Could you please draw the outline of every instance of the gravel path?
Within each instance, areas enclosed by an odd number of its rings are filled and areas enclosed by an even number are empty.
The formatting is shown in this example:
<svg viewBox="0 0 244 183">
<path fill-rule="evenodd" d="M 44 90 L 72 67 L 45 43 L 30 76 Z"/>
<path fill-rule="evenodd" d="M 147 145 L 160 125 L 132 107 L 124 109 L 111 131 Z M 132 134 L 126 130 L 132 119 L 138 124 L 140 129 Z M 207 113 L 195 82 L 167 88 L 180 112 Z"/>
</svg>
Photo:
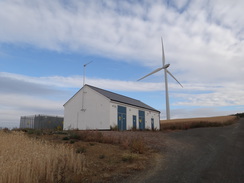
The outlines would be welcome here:
<svg viewBox="0 0 244 183">
<path fill-rule="evenodd" d="M 132 182 L 151 183 L 201 183 L 205 182 L 210 183 L 244 183 L 244 118 L 240 118 L 239 122 L 229 126 L 209 128 L 201 128 L 182 131 L 177 131 L 168 133 L 158 132 L 151 132 L 145 133 L 152 146 L 155 146 L 159 151 L 161 155 L 155 165 L 148 170 L 136 175 L 129 180 L 124 181 L 128 183 Z"/>
</svg>

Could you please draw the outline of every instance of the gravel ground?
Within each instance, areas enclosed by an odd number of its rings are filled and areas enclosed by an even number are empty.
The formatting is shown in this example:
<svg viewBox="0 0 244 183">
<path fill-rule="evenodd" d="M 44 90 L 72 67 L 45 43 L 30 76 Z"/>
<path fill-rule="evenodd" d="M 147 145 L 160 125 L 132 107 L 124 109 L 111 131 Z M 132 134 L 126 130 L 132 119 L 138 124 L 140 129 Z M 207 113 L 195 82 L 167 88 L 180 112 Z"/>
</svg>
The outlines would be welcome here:
<svg viewBox="0 0 244 183">
<path fill-rule="evenodd" d="M 244 118 L 241 118 L 238 122 L 232 125 L 223 127 L 201 128 L 182 131 L 166 132 L 121 132 L 123 133 L 114 132 L 114 135 L 121 136 L 143 136 L 151 146 L 159 151 L 160 156 L 158 156 L 155 163 L 144 171 L 137 174 L 129 179 L 122 181 L 128 183 L 136 182 L 147 183 L 157 183 L 161 182 L 166 183 L 206 183 L 215 183 L 219 182 L 224 183 L 244 183 Z"/>
</svg>

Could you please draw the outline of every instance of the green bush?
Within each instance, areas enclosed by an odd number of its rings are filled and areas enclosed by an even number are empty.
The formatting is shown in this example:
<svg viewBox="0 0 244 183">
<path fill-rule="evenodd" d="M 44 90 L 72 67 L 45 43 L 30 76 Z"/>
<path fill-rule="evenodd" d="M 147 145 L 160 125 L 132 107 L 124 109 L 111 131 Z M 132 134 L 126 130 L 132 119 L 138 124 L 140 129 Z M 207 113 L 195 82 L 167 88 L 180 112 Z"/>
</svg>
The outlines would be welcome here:
<svg viewBox="0 0 244 183">
<path fill-rule="evenodd" d="M 81 140 L 81 136 L 79 134 L 75 132 L 71 132 L 69 136 L 70 139 L 74 139 Z"/>
<path fill-rule="evenodd" d="M 63 137 L 62 140 L 69 140 L 69 137 Z"/>
</svg>

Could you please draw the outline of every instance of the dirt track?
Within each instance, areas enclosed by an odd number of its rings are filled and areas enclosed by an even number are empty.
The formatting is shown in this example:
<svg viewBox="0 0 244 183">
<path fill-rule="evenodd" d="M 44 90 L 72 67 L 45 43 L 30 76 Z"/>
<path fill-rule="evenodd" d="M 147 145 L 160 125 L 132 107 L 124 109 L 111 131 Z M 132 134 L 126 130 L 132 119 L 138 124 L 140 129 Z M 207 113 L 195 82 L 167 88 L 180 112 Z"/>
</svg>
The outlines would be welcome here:
<svg viewBox="0 0 244 183">
<path fill-rule="evenodd" d="M 200 182 L 215 183 L 219 182 L 224 183 L 244 183 L 244 118 L 241 118 L 238 122 L 230 126 L 209 128 L 202 128 L 166 133 L 158 132 L 154 133 L 152 132 L 147 134 L 152 144 L 157 147 L 162 157 L 159 157 L 154 167 L 152 167 L 148 170 L 140 173 L 136 175 L 129 180 L 125 180 L 125 182 L 158 183 L 178 183 L 198 183 Z M 154 143 L 156 139 L 158 143 Z"/>
</svg>

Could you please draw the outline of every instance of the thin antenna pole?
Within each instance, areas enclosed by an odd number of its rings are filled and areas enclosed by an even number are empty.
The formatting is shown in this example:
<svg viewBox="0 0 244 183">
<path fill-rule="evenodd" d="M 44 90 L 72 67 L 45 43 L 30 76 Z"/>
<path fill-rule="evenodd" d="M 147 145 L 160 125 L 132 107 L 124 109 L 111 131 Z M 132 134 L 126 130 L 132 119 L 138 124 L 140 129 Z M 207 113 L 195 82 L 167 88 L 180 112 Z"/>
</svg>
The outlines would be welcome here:
<svg viewBox="0 0 244 183">
<path fill-rule="evenodd" d="M 94 61 L 91 61 L 83 65 L 83 87 L 85 85 L 85 81 L 86 73 L 86 66 Z"/>
</svg>

